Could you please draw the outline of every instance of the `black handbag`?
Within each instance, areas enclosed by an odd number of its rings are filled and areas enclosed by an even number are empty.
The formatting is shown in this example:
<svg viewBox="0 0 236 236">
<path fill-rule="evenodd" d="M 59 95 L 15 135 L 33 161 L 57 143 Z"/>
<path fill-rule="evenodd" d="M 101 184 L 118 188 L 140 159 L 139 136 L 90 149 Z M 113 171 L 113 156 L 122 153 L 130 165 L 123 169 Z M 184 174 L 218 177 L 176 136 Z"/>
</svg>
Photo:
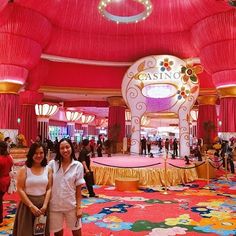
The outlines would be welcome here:
<svg viewBox="0 0 236 236">
<path fill-rule="evenodd" d="M 84 177 L 84 178 L 86 182 L 86 184 L 91 185 L 95 185 L 94 180 L 94 176 L 92 171 L 91 171 L 87 173 L 86 173 Z"/>
</svg>

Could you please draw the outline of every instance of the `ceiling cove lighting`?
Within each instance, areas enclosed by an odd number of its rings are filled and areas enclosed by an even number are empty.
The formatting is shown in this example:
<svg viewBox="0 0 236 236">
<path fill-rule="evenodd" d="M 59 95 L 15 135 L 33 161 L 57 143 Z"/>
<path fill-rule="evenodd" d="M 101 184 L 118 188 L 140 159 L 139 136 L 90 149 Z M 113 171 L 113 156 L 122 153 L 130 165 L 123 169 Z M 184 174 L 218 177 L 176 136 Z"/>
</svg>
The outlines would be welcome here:
<svg viewBox="0 0 236 236">
<path fill-rule="evenodd" d="M 99 2 L 98 9 L 101 15 L 109 20 L 110 20 L 117 23 L 117 24 L 122 23 L 137 23 L 140 21 L 144 20 L 151 14 L 152 10 L 152 4 L 150 0 L 132 0 L 139 3 L 143 5 L 144 9 L 144 11 L 138 14 L 129 16 L 123 16 L 115 15 L 111 13 L 106 10 L 107 6 L 113 2 L 117 2 L 117 0 L 102 0 Z"/>
<path fill-rule="evenodd" d="M 95 116 L 93 115 L 85 115 L 85 114 L 81 116 L 81 123 L 83 124 L 87 124 L 93 122 L 93 121 L 95 118 Z"/>
<path fill-rule="evenodd" d="M 81 118 L 79 117 L 81 117 L 83 113 L 82 112 L 72 111 L 67 110 L 65 113 L 65 114 L 67 121 L 73 122 L 79 119 Z"/>
<path fill-rule="evenodd" d="M 37 116 L 46 117 L 52 116 L 53 115 L 58 111 L 59 107 L 57 104 L 44 103 L 42 104 L 36 104 L 35 107 L 35 112 Z"/>
</svg>

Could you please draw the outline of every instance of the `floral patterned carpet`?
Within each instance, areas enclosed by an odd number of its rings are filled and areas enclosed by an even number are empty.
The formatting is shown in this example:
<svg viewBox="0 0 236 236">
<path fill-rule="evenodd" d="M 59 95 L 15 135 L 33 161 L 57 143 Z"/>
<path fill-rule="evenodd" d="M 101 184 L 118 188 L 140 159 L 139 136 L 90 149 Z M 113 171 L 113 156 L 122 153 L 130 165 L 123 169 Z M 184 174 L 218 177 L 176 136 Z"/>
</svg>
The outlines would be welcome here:
<svg viewBox="0 0 236 236">
<path fill-rule="evenodd" d="M 220 178 L 212 181 L 207 186 L 205 181 L 196 181 L 193 183 L 169 188 L 167 195 L 163 194 L 163 190 L 160 186 L 154 189 L 141 189 L 135 192 L 118 192 L 114 187 L 100 186 L 95 186 L 95 191 L 99 198 L 83 198 L 83 229 L 82 227 L 83 236 L 116 236 L 130 236 L 134 235 L 157 236 L 190 235 L 228 235 L 232 236 L 236 235 L 236 176 L 230 176 L 229 179 Z M 4 208 L 5 212 L 4 224 L 0 229 L 0 235 L 11 235 L 11 232 L 18 199 L 17 194 L 5 196 Z M 86 194 L 86 189 L 84 189 L 82 194 Z M 71 235 L 67 230 L 65 235 Z"/>
</svg>

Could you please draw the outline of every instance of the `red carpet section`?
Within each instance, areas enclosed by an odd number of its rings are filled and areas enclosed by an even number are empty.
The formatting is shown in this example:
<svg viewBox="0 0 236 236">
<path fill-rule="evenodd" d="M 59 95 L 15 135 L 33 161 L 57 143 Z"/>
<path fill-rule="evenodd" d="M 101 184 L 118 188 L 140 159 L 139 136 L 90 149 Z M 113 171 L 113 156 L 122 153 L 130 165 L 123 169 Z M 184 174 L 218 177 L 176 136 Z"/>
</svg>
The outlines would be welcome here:
<svg viewBox="0 0 236 236">
<path fill-rule="evenodd" d="M 205 181 L 198 181 L 185 185 L 178 186 L 169 188 L 167 195 L 163 194 L 163 188 L 149 189 L 141 189 L 135 192 L 119 192 L 113 187 L 95 186 L 95 190 L 100 198 L 83 198 L 83 229 L 82 227 L 83 236 L 109 236 L 113 235 L 126 236 L 138 235 L 153 236 L 194 235 L 215 235 L 232 236 L 236 235 L 236 176 L 230 176 L 229 179 L 220 178 L 217 180 L 212 180 L 208 187 Z M 0 228 L 0 235 L 11 235 L 11 233 L 18 197 L 15 195 L 5 195 L 4 210 L 5 214 L 4 223 Z M 72 235 L 67 230 L 65 235 Z M 83 189 L 83 194 L 86 194 L 86 189 Z"/>
</svg>

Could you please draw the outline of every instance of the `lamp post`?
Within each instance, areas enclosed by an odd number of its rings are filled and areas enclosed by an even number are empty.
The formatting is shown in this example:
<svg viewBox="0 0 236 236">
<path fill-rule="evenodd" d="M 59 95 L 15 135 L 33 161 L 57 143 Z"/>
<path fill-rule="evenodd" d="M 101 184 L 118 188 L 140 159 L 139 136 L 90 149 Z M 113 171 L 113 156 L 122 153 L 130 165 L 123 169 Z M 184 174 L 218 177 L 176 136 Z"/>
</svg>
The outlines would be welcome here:
<svg viewBox="0 0 236 236">
<path fill-rule="evenodd" d="M 59 108 L 60 107 L 56 104 L 46 103 L 42 103 L 40 104 L 36 104 L 35 107 L 35 111 L 37 118 L 38 134 L 41 135 L 42 139 L 42 141 L 46 138 L 48 138 L 48 132 L 49 120 L 50 116 L 54 115 L 58 110 Z"/>
<path fill-rule="evenodd" d="M 191 123 L 190 132 L 192 135 L 192 137 L 196 137 L 197 135 L 197 125 L 198 113 L 198 109 L 192 109 L 190 112 L 190 116 L 192 121 Z"/>
<path fill-rule="evenodd" d="M 88 124 L 92 122 L 94 122 L 92 121 L 96 118 L 95 117 L 94 115 L 84 114 L 83 114 L 80 119 L 81 119 L 82 126 L 83 132 L 83 136 L 87 137 L 88 135 Z"/>
<path fill-rule="evenodd" d="M 130 137 L 131 135 L 131 112 L 128 110 L 126 110 L 125 113 L 125 129 L 126 137 Z"/>
<path fill-rule="evenodd" d="M 67 126 L 68 134 L 70 137 L 72 141 L 74 141 L 75 131 L 75 121 L 80 119 L 81 115 L 82 117 L 82 112 L 81 112 L 66 110 L 65 112 L 65 116 L 68 122 L 67 121 Z"/>
<path fill-rule="evenodd" d="M 96 131 L 96 135 L 99 135 L 100 133 L 100 129 L 103 129 L 108 127 L 108 118 L 97 118 L 95 119 Z"/>
</svg>

